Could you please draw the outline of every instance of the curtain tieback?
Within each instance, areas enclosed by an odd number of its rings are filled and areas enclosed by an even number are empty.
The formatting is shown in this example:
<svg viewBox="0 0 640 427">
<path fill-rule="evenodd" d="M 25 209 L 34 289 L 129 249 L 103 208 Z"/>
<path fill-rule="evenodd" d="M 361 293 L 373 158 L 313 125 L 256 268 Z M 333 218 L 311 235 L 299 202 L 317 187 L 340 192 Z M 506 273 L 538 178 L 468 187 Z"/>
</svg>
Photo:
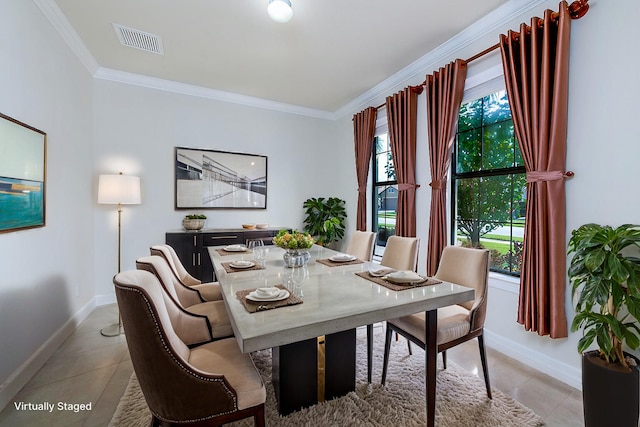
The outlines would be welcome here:
<svg viewBox="0 0 640 427">
<path fill-rule="evenodd" d="M 445 190 L 447 185 L 447 181 L 445 180 L 433 180 L 429 185 L 431 186 L 433 190 Z"/>
<path fill-rule="evenodd" d="M 359 194 L 360 193 L 366 193 L 367 189 L 367 187 L 365 186 L 359 186 L 357 190 Z"/>
<path fill-rule="evenodd" d="M 402 184 L 398 184 L 398 191 L 404 191 L 414 189 L 416 189 L 420 187 L 420 185 L 416 184 L 404 183 L 400 183 Z"/>
<path fill-rule="evenodd" d="M 565 172 L 561 171 L 531 171 L 526 173 L 526 182 L 529 183 L 537 182 L 552 181 L 573 177 L 575 172 L 569 171 Z"/>
</svg>

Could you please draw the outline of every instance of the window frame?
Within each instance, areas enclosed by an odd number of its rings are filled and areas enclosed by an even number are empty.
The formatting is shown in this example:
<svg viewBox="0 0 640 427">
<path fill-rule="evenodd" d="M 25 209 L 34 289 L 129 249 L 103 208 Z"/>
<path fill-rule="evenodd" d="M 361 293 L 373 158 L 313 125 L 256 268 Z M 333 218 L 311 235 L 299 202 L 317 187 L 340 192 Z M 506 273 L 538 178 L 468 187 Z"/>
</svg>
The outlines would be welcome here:
<svg viewBox="0 0 640 427">
<path fill-rule="evenodd" d="M 372 230 L 379 234 L 378 221 L 378 210 L 377 206 L 378 196 L 378 189 L 382 187 L 397 186 L 397 180 L 377 181 L 378 175 L 376 160 L 377 156 L 377 141 L 380 135 L 387 135 L 387 142 L 389 137 L 386 122 L 386 116 L 385 119 L 385 123 L 383 127 L 377 127 L 374 141 L 372 145 L 371 162 L 371 180 L 372 184 L 371 189 Z M 377 253 L 377 251 L 379 238 L 377 234 L 374 249 L 374 257 L 381 257 L 383 253 Z M 395 171 L 395 164 L 394 166 L 394 173 Z"/>
<path fill-rule="evenodd" d="M 526 174 L 525 165 L 498 168 L 486 170 L 476 170 L 457 173 L 458 132 L 457 128 L 454 144 L 451 155 L 450 180 L 451 185 L 450 210 L 450 241 L 453 245 L 457 244 L 458 229 L 457 212 L 458 203 L 457 188 L 457 181 L 465 179 L 473 179 L 493 177 L 497 176 L 522 175 Z M 503 79 L 501 84 L 497 79 L 493 79 L 466 94 L 461 106 L 505 89 Z M 507 271 L 494 268 L 490 266 L 490 272 L 505 275 L 511 277 L 520 277 L 521 272 Z M 484 122 L 481 127 L 481 152 L 483 151 L 484 143 Z M 509 243 L 513 246 L 513 228 L 511 225 L 511 233 Z M 514 132 L 513 138 L 516 144 L 518 144 L 517 138 Z M 511 203 L 514 203 L 512 192 L 511 199 Z"/>
</svg>

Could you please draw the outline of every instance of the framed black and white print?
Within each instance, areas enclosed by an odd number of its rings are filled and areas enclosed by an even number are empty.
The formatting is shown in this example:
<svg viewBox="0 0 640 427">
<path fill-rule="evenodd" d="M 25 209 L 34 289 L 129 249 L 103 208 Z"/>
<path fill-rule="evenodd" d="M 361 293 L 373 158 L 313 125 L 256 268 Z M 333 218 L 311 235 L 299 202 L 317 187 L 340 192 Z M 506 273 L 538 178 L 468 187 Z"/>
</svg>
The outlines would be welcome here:
<svg viewBox="0 0 640 427">
<path fill-rule="evenodd" d="M 46 133 L 5 115 L 0 113 L 0 233 L 45 226 L 45 188 L 46 166 Z"/>
<path fill-rule="evenodd" d="M 175 147 L 175 209 L 266 209 L 267 197 L 267 156 L 261 155 L 182 147 Z"/>
</svg>

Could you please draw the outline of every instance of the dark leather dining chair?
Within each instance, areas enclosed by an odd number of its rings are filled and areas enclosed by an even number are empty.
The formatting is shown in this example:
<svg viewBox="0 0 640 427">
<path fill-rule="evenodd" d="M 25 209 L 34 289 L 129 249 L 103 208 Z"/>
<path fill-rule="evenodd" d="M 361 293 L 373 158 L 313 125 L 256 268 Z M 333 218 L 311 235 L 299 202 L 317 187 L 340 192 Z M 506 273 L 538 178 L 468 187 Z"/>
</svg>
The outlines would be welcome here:
<svg viewBox="0 0 640 427">
<path fill-rule="evenodd" d="M 455 246 L 449 246 L 444 249 L 435 278 L 475 289 L 475 299 L 467 302 L 438 309 L 437 318 L 437 351 L 443 355 L 443 365 L 446 370 L 446 350 L 477 337 L 487 395 L 492 398 L 483 335 L 483 329 L 486 316 L 489 262 L 489 252 L 485 250 L 459 247 Z M 382 385 L 386 380 L 392 334 L 396 332 L 425 350 L 426 339 L 425 312 L 388 320 L 385 338 L 385 348 L 382 378 Z"/>
<path fill-rule="evenodd" d="M 140 269 L 118 273 L 113 280 L 132 364 L 143 395 L 152 416 L 151 426 L 216 426 L 253 416 L 255 426 L 265 426 L 264 409 L 266 390 L 261 377 L 249 355 L 241 353 L 235 339 L 229 338 L 191 347 L 192 340 L 207 334 L 206 328 L 201 318 L 184 313 L 164 292 L 157 278 L 151 273 Z"/>
</svg>

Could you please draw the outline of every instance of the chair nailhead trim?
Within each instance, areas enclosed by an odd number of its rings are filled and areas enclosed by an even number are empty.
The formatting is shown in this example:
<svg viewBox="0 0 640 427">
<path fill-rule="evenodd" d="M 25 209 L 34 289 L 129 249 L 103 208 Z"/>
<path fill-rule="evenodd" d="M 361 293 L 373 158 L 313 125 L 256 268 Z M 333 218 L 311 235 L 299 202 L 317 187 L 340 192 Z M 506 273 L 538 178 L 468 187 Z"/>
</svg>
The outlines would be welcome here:
<svg viewBox="0 0 640 427">
<path fill-rule="evenodd" d="M 233 401 L 234 410 L 228 411 L 213 415 L 199 418 L 190 421 L 201 421 L 216 417 L 216 416 L 229 414 L 238 411 L 237 404 L 237 397 L 233 391 L 228 388 L 224 379 L 224 375 L 220 378 L 212 378 L 201 376 L 190 370 L 177 358 L 166 342 L 162 334 L 162 330 L 154 313 L 152 305 L 146 295 L 139 289 L 132 288 L 125 286 L 115 284 L 116 288 L 126 291 L 132 291 L 141 295 L 145 302 L 148 308 L 156 327 L 156 330 L 165 350 L 181 369 L 188 374 L 203 381 L 212 382 L 219 382 L 229 397 L 231 397 Z M 164 421 L 171 422 L 184 422 L 184 420 L 169 420 L 155 413 L 153 415 Z"/>
</svg>

